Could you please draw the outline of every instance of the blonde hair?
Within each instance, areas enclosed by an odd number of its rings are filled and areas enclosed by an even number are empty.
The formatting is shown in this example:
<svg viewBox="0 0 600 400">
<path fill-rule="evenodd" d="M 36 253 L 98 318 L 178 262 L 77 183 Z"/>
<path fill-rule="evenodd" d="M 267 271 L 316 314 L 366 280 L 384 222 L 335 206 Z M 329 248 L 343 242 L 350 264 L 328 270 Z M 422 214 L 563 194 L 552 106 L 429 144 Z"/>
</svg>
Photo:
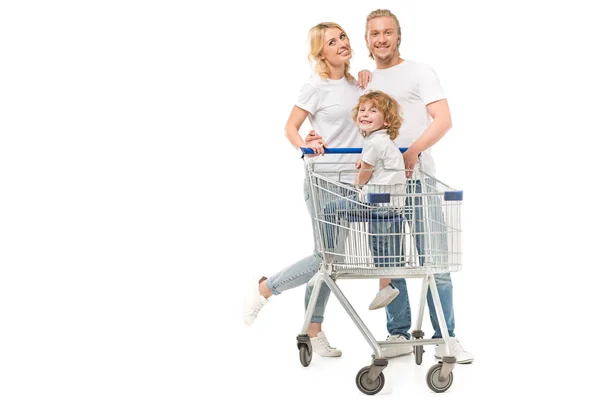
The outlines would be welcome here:
<svg viewBox="0 0 600 400">
<path fill-rule="evenodd" d="M 328 29 L 336 28 L 340 30 L 345 34 L 349 42 L 349 37 L 343 28 L 339 24 L 331 22 L 322 22 L 311 28 L 309 32 L 310 50 L 308 57 L 309 60 L 315 64 L 315 71 L 321 78 L 326 79 L 331 78 L 331 72 L 321 55 L 324 46 L 325 34 L 325 30 Z M 355 78 L 349 73 L 350 66 L 350 62 L 349 60 L 345 62 L 344 71 L 344 75 L 351 83 L 355 81 Z"/>
<path fill-rule="evenodd" d="M 399 134 L 399 130 L 403 121 L 401 114 L 401 108 L 397 101 L 388 95 L 380 91 L 369 91 L 360 97 L 357 104 L 352 111 L 352 119 L 356 122 L 359 111 L 360 105 L 369 101 L 383 114 L 384 123 L 388 124 L 386 128 L 391 139 L 392 140 L 396 139 Z"/>
<path fill-rule="evenodd" d="M 397 28 L 398 36 L 401 37 L 401 29 L 399 21 L 397 17 L 390 10 L 384 9 L 378 9 L 373 11 L 368 15 L 366 20 L 365 35 L 365 40 L 367 40 L 369 27 L 368 25 L 369 21 L 375 18 L 384 17 L 391 17 L 395 21 Z M 375 59 L 370 51 L 368 56 L 373 59 Z M 397 46 L 397 51 L 399 51 L 400 42 Z"/>
</svg>

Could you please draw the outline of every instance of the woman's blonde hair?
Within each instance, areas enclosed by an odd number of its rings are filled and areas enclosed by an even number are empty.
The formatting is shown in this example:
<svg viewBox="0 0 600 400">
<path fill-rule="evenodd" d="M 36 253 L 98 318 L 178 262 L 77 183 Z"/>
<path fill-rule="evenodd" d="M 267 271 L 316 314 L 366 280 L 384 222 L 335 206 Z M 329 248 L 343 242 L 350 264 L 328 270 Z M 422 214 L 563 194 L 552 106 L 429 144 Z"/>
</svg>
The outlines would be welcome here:
<svg viewBox="0 0 600 400">
<path fill-rule="evenodd" d="M 375 108 L 377 108 L 383 115 L 384 122 L 389 135 L 392 140 L 396 139 L 398 136 L 400 127 L 403 121 L 401 114 L 401 108 L 397 101 L 388 95 L 380 91 L 369 91 L 360 97 L 357 105 L 352 109 L 352 119 L 356 122 L 360 106 L 367 102 L 371 102 Z"/>
<path fill-rule="evenodd" d="M 349 37 L 343 28 L 339 24 L 331 22 L 322 22 L 311 28 L 309 32 L 310 50 L 308 57 L 309 60 L 315 64 L 315 71 L 321 78 L 326 79 L 330 78 L 331 71 L 321 55 L 324 46 L 325 36 L 326 29 L 338 28 L 345 34 L 349 42 Z M 350 82 L 354 82 L 355 78 L 349 73 L 350 65 L 349 59 L 345 64 L 344 69 L 344 75 Z"/>
</svg>

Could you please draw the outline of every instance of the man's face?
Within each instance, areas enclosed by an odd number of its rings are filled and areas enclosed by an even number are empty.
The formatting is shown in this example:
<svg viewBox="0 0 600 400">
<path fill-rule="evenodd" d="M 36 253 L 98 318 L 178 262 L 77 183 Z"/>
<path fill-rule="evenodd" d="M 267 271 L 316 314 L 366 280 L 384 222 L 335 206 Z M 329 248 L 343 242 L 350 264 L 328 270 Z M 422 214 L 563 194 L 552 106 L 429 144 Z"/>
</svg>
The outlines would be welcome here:
<svg viewBox="0 0 600 400">
<path fill-rule="evenodd" d="M 400 38 L 397 25 L 392 17 L 379 17 L 371 19 L 368 23 L 367 37 L 366 39 L 368 48 L 376 61 L 378 60 L 386 62 L 394 57 L 398 57 L 398 53 L 397 49 L 400 42 Z"/>
</svg>

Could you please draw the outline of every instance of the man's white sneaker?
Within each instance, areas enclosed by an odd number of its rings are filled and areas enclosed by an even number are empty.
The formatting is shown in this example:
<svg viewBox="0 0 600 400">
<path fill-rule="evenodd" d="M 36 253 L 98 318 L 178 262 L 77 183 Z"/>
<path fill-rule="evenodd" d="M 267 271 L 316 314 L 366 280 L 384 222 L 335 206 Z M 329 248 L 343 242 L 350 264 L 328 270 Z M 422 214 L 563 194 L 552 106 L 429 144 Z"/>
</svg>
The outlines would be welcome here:
<svg viewBox="0 0 600 400">
<path fill-rule="evenodd" d="M 399 293 L 399 289 L 396 288 L 388 284 L 387 286 L 380 290 L 375 297 L 369 306 L 369 310 L 373 310 L 381 308 L 386 306 L 392 302 L 396 297 Z"/>
<path fill-rule="evenodd" d="M 331 347 L 323 331 L 318 333 L 317 337 L 311 338 L 310 339 L 313 353 L 318 354 L 323 357 L 340 357 L 342 353 L 341 350 Z"/>
<path fill-rule="evenodd" d="M 382 345 L 382 351 L 385 358 L 392 358 L 410 354 L 413 352 L 413 346 L 409 344 L 401 345 L 396 345 L 388 346 Z M 386 342 L 393 343 L 400 343 L 408 341 L 404 336 L 400 335 L 389 335 L 386 340 Z"/>
<path fill-rule="evenodd" d="M 456 359 L 458 364 L 469 364 L 473 362 L 474 358 L 472 354 L 464 350 L 462 346 L 456 338 L 451 337 L 449 340 L 449 344 L 451 353 Z M 435 358 L 441 359 L 445 354 L 445 344 L 438 344 L 435 348 Z"/>
<path fill-rule="evenodd" d="M 255 285 L 255 287 L 247 297 L 246 296 L 243 313 L 244 321 L 247 325 L 251 325 L 255 320 L 258 314 L 262 307 L 268 303 L 267 299 L 261 295 L 258 289 L 259 285 Z"/>
</svg>

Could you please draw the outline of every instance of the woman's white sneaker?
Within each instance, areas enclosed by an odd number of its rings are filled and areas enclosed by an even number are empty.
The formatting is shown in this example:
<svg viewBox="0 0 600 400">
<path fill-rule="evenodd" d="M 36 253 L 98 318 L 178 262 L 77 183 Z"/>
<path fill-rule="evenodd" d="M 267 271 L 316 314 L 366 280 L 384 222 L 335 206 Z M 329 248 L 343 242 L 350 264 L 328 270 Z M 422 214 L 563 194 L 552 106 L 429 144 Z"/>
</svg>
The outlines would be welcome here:
<svg viewBox="0 0 600 400">
<path fill-rule="evenodd" d="M 255 320 L 259 312 L 269 301 L 259 293 L 258 285 L 254 285 L 254 288 L 246 298 L 245 301 L 243 313 L 244 321 L 247 325 L 251 325 Z M 259 282 L 263 280 L 262 277 Z"/>
</svg>

